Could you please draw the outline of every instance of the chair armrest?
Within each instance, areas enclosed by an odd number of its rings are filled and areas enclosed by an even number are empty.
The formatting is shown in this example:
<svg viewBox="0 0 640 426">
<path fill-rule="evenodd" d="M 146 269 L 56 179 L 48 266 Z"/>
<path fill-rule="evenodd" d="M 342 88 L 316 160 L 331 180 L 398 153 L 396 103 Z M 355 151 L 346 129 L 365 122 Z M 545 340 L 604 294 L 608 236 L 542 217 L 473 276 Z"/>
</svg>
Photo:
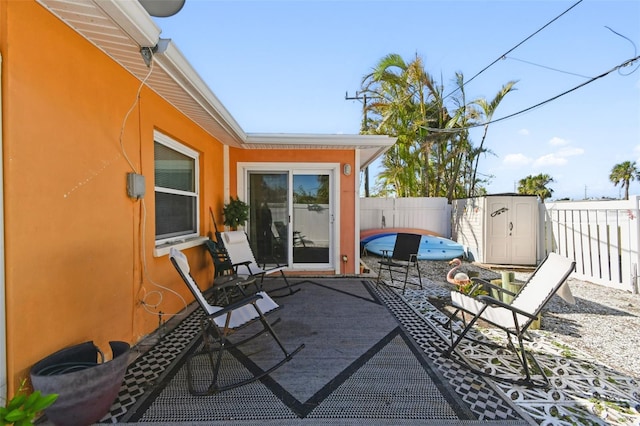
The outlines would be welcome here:
<svg viewBox="0 0 640 426">
<path fill-rule="evenodd" d="M 515 313 L 520 314 L 527 317 L 532 319 L 536 319 L 537 315 L 526 312 L 500 300 L 499 300 L 487 295 L 481 295 L 474 298 L 490 306 L 492 305 L 502 307 L 511 311 Z"/>
<path fill-rule="evenodd" d="M 268 258 L 271 262 L 272 263 L 276 265 L 275 268 L 286 266 L 288 265 L 284 264 L 281 264 L 275 256 L 269 256 Z M 266 269 L 266 263 L 267 259 L 265 257 L 265 261 L 263 263 L 262 268 L 265 269 Z"/>
<path fill-rule="evenodd" d="M 213 283 L 214 285 L 206 291 L 225 290 L 229 288 L 234 288 L 240 291 L 244 297 L 246 296 L 245 287 L 249 285 L 254 284 L 256 280 L 253 276 L 249 276 L 244 278 L 235 274 L 233 275 L 226 275 L 215 277 Z"/>
<path fill-rule="evenodd" d="M 214 278 L 213 283 L 215 285 L 208 290 L 219 290 L 226 289 L 232 287 L 236 287 L 240 281 L 237 275 L 224 275 Z"/>
<path fill-rule="evenodd" d="M 241 266 L 245 266 L 249 272 L 250 276 L 251 274 L 251 270 L 249 266 L 251 263 L 251 261 L 245 261 L 243 262 L 231 264 L 236 274 L 238 273 L 238 267 Z"/>
<path fill-rule="evenodd" d="M 210 318 L 216 318 L 220 316 L 224 315 L 236 309 L 246 305 L 251 304 L 258 300 L 262 299 L 262 296 L 259 294 L 254 294 L 250 296 L 228 305 L 225 307 L 209 315 Z"/>
</svg>

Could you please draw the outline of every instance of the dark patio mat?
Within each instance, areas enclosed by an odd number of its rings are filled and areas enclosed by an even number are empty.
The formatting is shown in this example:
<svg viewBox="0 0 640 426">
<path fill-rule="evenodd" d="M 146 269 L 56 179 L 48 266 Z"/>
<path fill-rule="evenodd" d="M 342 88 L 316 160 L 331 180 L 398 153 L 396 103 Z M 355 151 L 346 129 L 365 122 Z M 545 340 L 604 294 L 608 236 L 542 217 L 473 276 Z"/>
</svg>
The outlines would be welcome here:
<svg viewBox="0 0 640 426">
<path fill-rule="evenodd" d="M 475 423 L 476 416 L 437 370 L 380 299 L 374 285 L 366 281 L 342 279 L 326 279 L 300 284 L 302 291 L 277 301 L 283 308 L 270 316 L 281 318 L 275 330 L 290 350 L 304 342 L 305 348 L 288 363 L 262 380 L 212 396 L 192 396 L 187 389 L 185 361 L 201 346 L 201 338 L 197 334 L 161 375 L 152 388 L 146 390 L 118 421 L 129 422 L 256 424 L 278 423 L 341 424 L 466 424 Z M 225 360 L 223 368 L 229 380 L 236 380 L 268 367 L 279 354 L 271 338 L 264 336 L 243 347 Z M 195 375 L 203 379 L 198 385 L 206 387 L 209 370 L 205 356 L 194 359 Z M 196 311 L 182 322 L 196 324 L 200 314 Z M 164 339 L 171 339 L 173 334 L 183 335 L 179 327 Z"/>
</svg>

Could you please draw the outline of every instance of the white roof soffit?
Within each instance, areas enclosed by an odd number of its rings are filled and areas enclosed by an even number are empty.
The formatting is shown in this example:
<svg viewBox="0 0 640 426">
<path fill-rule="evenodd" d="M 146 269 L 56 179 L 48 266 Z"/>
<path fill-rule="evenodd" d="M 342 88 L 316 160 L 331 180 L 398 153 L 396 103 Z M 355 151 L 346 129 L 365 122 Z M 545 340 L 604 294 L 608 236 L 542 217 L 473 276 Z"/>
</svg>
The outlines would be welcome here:
<svg viewBox="0 0 640 426">
<path fill-rule="evenodd" d="M 307 134 L 284 134 L 270 133 L 266 134 L 256 133 L 248 133 L 244 147 L 259 149 L 341 149 L 349 150 L 358 149 L 361 151 L 360 158 L 361 159 L 360 170 L 368 166 L 368 165 L 394 145 L 397 138 L 384 135 L 349 135 L 337 134 L 329 135 Z"/>
<path fill-rule="evenodd" d="M 137 0 L 36 0 L 43 6 L 126 69 L 141 81 L 147 76 L 149 70 L 140 52 L 141 47 L 154 47 L 159 43 L 161 30 Z M 225 144 L 240 147 L 246 136 L 241 128 L 208 87 L 174 44 L 169 41 L 164 52 L 155 54 L 154 59 L 153 70 L 146 82 L 147 86 L 199 125 L 210 134 Z"/>
<path fill-rule="evenodd" d="M 155 62 L 172 78 L 174 83 L 180 86 L 191 98 L 183 99 L 181 104 L 176 99 L 170 102 L 189 117 L 227 145 L 241 146 L 246 137 L 243 130 L 211 90 L 192 67 L 174 43 L 170 41 L 164 53 L 154 55 Z M 222 136 L 219 132 L 213 132 L 211 126 L 206 126 L 202 124 L 213 119 L 227 137 Z M 167 94 L 175 99 L 178 96 Z M 194 101 L 198 105 L 192 105 Z"/>
<path fill-rule="evenodd" d="M 362 170 L 366 168 L 378 158 L 391 148 L 391 145 L 381 148 L 376 149 L 372 148 L 362 149 L 360 159 L 360 169 Z M 394 137 L 394 144 L 396 139 Z"/>
<path fill-rule="evenodd" d="M 171 40 L 163 40 L 164 51 L 154 54 L 153 70 L 146 82 L 147 86 L 199 125 L 206 131 L 226 145 L 250 149 L 361 149 L 361 168 L 365 167 L 393 145 L 397 139 L 386 136 L 367 135 L 246 134 Z M 160 41 L 161 30 L 137 0 L 35 0 L 142 81 L 146 78 L 149 70 L 140 52 L 141 47 L 155 47 Z"/>
</svg>

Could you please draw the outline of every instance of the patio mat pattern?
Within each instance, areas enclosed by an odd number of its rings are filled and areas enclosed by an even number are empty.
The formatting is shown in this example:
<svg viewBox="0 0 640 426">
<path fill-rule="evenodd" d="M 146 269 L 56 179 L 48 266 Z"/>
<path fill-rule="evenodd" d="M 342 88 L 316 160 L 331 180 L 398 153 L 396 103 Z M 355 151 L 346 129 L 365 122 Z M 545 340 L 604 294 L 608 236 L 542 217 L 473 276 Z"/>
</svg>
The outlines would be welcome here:
<svg viewBox="0 0 640 426">
<path fill-rule="evenodd" d="M 447 362 L 454 371 L 444 375 L 432 367 L 434 358 L 428 351 L 440 351 L 432 340 L 441 338 L 392 290 L 363 281 L 330 279 L 302 285 L 302 290 L 293 296 L 277 300 L 284 308 L 275 314 L 282 319 L 275 328 L 286 345 L 293 349 L 301 341 L 307 345 L 294 359 L 263 380 L 213 396 L 192 397 L 187 390 L 184 362 L 188 354 L 200 346 L 198 310 L 190 315 L 150 351 L 129 367 L 121 393 L 110 414 L 102 420 L 106 423 L 129 422 L 197 422 L 234 424 L 275 422 L 279 424 L 296 423 L 304 419 L 304 423 L 326 424 L 334 422 L 342 424 L 366 423 L 391 424 L 469 424 L 479 420 L 496 420 L 501 424 L 524 424 L 517 410 L 498 392 L 481 379 L 471 378 L 454 363 Z M 246 347 L 242 349 L 258 367 L 265 366 L 270 355 L 269 350 Z M 248 359 L 241 354 L 229 360 L 231 374 L 246 374 Z M 321 321 L 323 327 L 311 327 Z"/>
<path fill-rule="evenodd" d="M 532 330 L 533 340 L 525 343 L 534 354 L 552 382 L 549 389 L 537 388 L 533 389 L 499 382 L 491 382 L 494 387 L 516 405 L 521 415 L 532 424 L 555 425 L 640 425 L 640 383 L 635 379 L 621 374 L 613 368 L 603 365 L 585 353 L 550 340 L 542 330 Z M 440 286 L 423 279 L 423 289 L 408 289 L 402 297 L 404 306 L 408 306 L 421 316 L 441 338 L 432 340 L 440 344 L 446 340 L 447 332 L 442 323 L 446 318 L 444 314 L 428 301 L 433 298 L 449 299 L 449 291 Z M 519 367 L 512 352 L 463 341 L 460 349 L 468 362 L 482 368 L 493 368 L 500 376 L 520 375 Z M 504 342 L 504 333 L 494 329 L 483 329 L 475 337 Z M 438 367 L 449 370 L 445 362 L 432 358 Z M 444 374 L 455 387 L 454 381 L 445 370 Z"/>
</svg>

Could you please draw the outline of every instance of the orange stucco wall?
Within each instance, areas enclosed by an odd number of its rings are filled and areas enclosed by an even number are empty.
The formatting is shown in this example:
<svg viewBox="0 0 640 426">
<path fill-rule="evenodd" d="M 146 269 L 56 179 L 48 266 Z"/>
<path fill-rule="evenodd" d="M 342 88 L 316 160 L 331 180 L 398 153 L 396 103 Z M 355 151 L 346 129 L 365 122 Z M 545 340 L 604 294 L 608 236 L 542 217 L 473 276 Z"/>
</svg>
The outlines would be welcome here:
<svg viewBox="0 0 640 426">
<path fill-rule="evenodd" d="M 223 193 L 222 168 L 218 165 L 222 158 L 222 145 L 145 87 L 125 126 L 121 144 L 120 135 L 125 115 L 133 104 L 140 82 L 34 1 L 1 1 L 0 6 L 0 51 L 2 58 L 4 192 L 6 237 L 5 244 L 7 348 L 7 366 L 10 395 L 34 362 L 58 349 L 91 339 L 108 352 L 108 340 L 123 340 L 133 344 L 158 326 L 157 310 L 170 315 L 185 307 L 182 299 L 170 291 L 159 288 L 158 284 L 176 292 L 188 301 L 192 300 L 166 256 L 154 258 L 153 133 L 154 127 L 200 152 L 202 197 L 200 209 L 203 236 L 209 232 L 208 208 L 221 209 Z M 146 177 L 145 206 L 126 195 L 126 173 L 133 171 L 126 158 Z M 207 283 L 212 275 L 212 266 L 202 247 L 186 250 L 194 266 L 194 274 L 199 283 Z M 143 273 L 143 252 L 147 274 Z"/>
<path fill-rule="evenodd" d="M 213 226 L 208 214 L 211 207 L 221 228 L 223 197 L 223 145 L 145 86 L 123 127 L 124 118 L 134 103 L 140 81 L 33 0 L 0 0 L 0 53 L 2 57 L 2 120 L 5 220 L 5 268 L 8 394 L 12 394 L 35 362 L 60 348 L 91 340 L 108 353 L 108 340 L 122 340 L 134 344 L 158 327 L 160 310 L 165 321 L 193 299 L 166 257 L 153 257 L 155 227 L 153 133 L 156 129 L 200 153 L 200 235 L 210 235 Z M 236 162 L 311 162 L 354 163 L 354 151 L 297 150 L 230 150 L 230 184 L 236 192 Z M 340 175 L 340 252 L 350 256 L 344 272 L 354 273 L 355 172 L 348 176 Z M 186 249 L 195 279 L 204 287 L 209 285 L 214 267 L 202 246 Z M 142 201 L 130 199 L 126 193 L 126 174 L 135 170 L 146 177 L 146 195 Z"/>
<path fill-rule="evenodd" d="M 229 154 L 230 164 L 230 187 L 233 192 L 237 187 L 237 171 L 236 164 L 242 162 L 255 162 L 294 163 L 298 162 L 311 163 L 331 163 L 350 164 L 354 171 L 348 177 L 340 172 L 340 229 L 338 230 L 340 242 L 340 255 L 346 254 L 348 259 L 346 265 L 341 262 L 335 267 L 340 268 L 336 273 L 356 273 L 354 254 L 355 246 L 354 232 L 355 226 L 355 199 L 356 195 L 355 182 L 358 167 L 354 167 L 355 152 L 351 150 L 328 150 L 310 149 L 294 150 L 276 149 L 267 151 L 259 150 L 231 149 Z"/>
</svg>

